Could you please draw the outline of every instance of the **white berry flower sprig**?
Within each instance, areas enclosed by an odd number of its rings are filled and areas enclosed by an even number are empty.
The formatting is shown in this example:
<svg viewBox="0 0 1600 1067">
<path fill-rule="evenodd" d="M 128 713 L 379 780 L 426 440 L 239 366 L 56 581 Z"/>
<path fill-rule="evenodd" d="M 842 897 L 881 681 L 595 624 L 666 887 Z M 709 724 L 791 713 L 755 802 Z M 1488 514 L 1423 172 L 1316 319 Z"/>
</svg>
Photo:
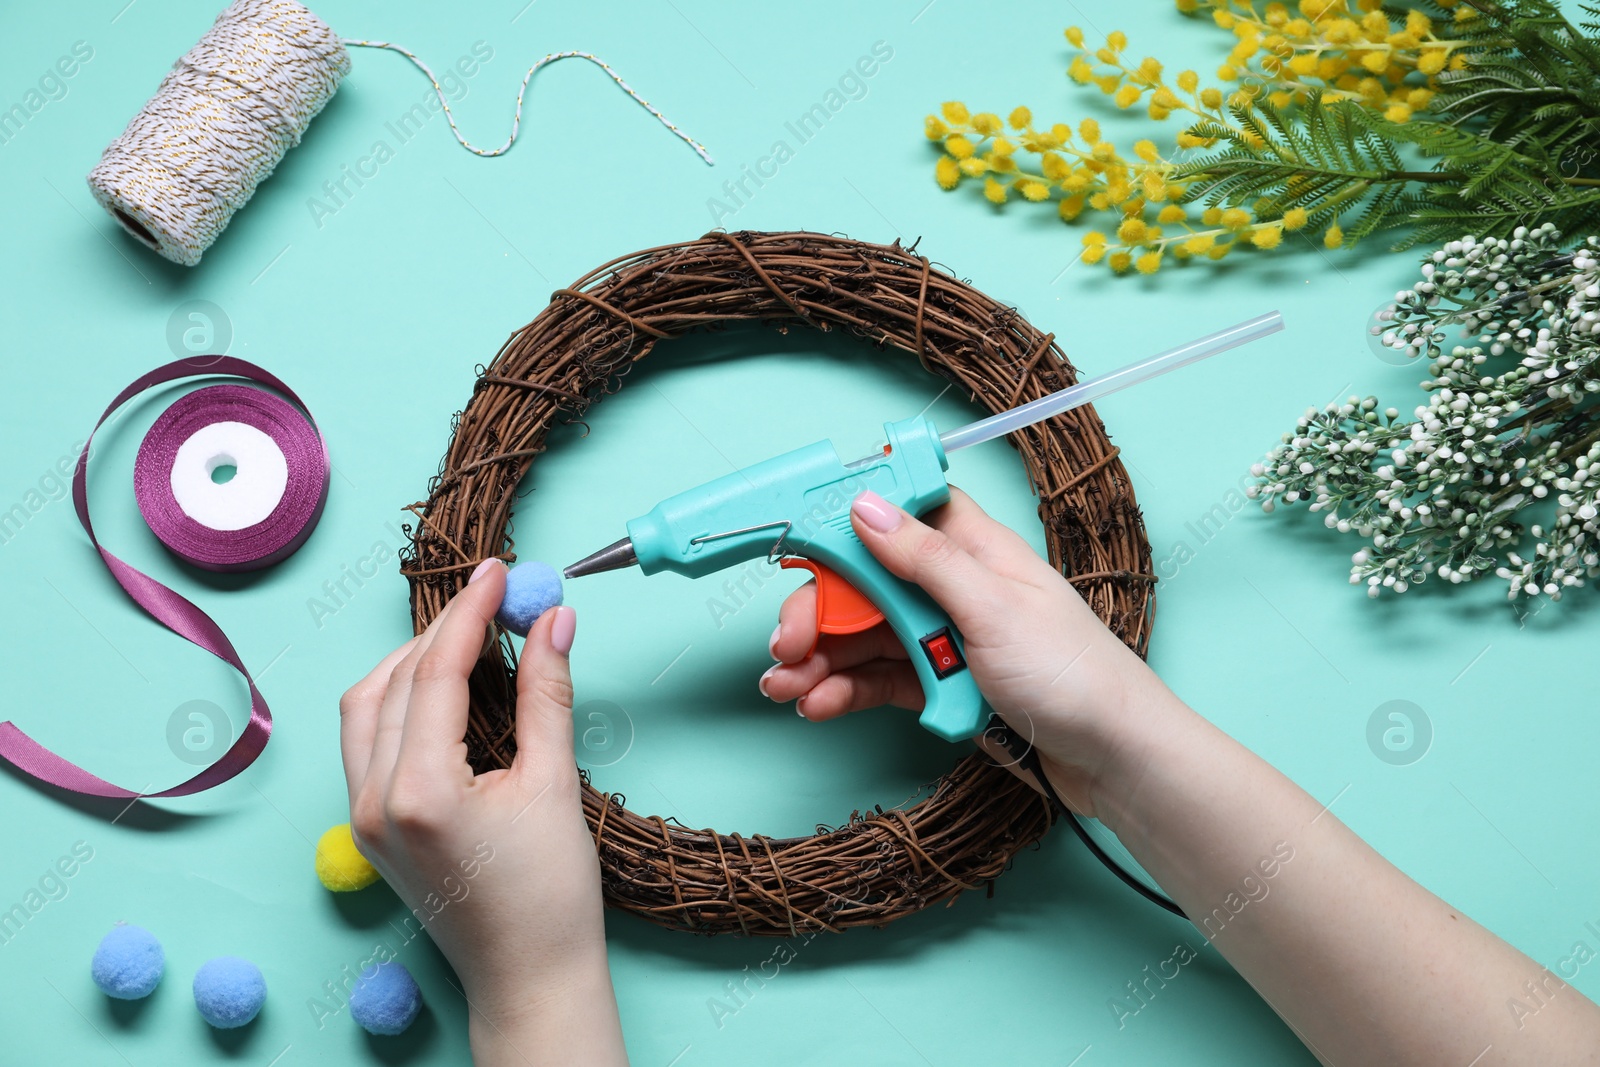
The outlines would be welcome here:
<svg viewBox="0 0 1600 1067">
<path fill-rule="evenodd" d="M 1399 593 L 1433 575 L 1455 584 L 1493 574 L 1508 581 L 1510 598 L 1547 596 L 1552 600 L 1600 573 L 1600 404 L 1600 384 L 1600 238 L 1592 236 L 1564 252 L 1560 233 L 1547 224 L 1500 239 L 1461 238 L 1430 254 L 1415 287 L 1399 292 L 1372 330 L 1382 345 L 1430 363 L 1421 387 L 1430 395 L 1408 421 L 1370 396 L 1310 409 L 1252 471 L 1258 480 L 1248 491 L 1270 513 L 1278 503 L 1306 503 L 1331 528 L 1368 540 L 1352 557 L 1351 580 L 1376 598 L 1385 588 Z"/>
</svg>

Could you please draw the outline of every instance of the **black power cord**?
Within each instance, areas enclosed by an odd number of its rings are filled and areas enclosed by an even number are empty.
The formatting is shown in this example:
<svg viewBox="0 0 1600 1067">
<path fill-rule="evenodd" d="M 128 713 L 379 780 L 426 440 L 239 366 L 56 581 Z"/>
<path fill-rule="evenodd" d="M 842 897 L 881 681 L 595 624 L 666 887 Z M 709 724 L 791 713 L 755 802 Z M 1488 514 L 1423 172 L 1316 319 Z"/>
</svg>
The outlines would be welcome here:
<svg viewBox="0 0 1600 1067">
<path fill-rule="evenodd" d="M 1062 801 L 1042 768 L 1037 751 L 1030 741 L 1026 741 L 1017 736 L 998 715 L 991 717 L 983 736 L 1003 747 L 1016 761 L 1018 766 L 1030 773 L 1039 784 L 1050 802 L 1069 824 L 1083 843 L 1096 858 L 1122 881 L 1145 898 L 1178 917 L 1187 919 L 1187 916 L 1177 904 L 1167 897 L 1151 889 L 1110 856 L 1088 832 L 1077 815 Z"/>
</svg>

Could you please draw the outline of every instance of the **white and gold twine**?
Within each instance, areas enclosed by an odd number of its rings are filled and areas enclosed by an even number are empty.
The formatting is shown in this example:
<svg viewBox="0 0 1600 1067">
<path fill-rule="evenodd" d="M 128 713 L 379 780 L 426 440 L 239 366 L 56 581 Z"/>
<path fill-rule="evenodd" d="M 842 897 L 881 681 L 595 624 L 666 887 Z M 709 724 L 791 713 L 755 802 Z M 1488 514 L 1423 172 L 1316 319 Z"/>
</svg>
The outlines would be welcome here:
<svg viewBox="0 0 1600 1067">
<path fill-rule="evenodd" d="M 338 38 L 327 24 L 295 0 L 235 0 L 161 81 L 156 92 L 106 150 L 87 178 L 92 193 L 125 230 L 169 260 L 192 267 L 325 106 L 352 65 L 346 46 L 380 48 L 402 53 L 428 76 L 458 143 L 481 157 L 496 157 L 511 149 L 519 133 L 524 94 L 533 75 L 544 65 L 566 58 L 583 58 L 597 65 L 625 92 L 709 164 L 714 161 L 703 145 L 682 131 L 638 93 L 610 65 L 588 52 L 566 51 L 548 54 L 529 67 L 519 90 L 511 133 L 495 150 L 476 147 L 461 134 L 439 82 L 427 65 L 406 48 L 389 42 Z"/>
</svg>

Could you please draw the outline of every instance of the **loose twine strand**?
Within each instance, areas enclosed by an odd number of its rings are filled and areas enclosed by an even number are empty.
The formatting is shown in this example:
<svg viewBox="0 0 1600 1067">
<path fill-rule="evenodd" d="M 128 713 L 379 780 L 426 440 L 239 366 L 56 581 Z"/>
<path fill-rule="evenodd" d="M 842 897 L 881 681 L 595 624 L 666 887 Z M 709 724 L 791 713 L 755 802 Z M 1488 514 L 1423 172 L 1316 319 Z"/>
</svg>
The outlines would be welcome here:
<svg viewBox="0 0 1600 1067">
<path fill-rule="evenodd" d="M 515 332 L 479 376 L 470 402 L 453 420 L 451 441 L 425 499 L 409 506 L 418 519 L 402 558 L 417 633 L 430 624 L 483 558 L 515 556 L 508 531 L 518 490 L 554 426 L 580 421 L 592 404 L 621 388 L 629 371 L 663 340 L 743 322 L 843 331 L 865 340 L 864 360 L 876 349 L 907 353 L 993 412 L 1046 395 L 1077 380 L 1059 347 L 1015 312 L 932 265 L 913 249 L 811 233 L 712 233 L 693 241 L 643 250 L 611 261 L 558 292 L 533 322 Z M 1048 829 L 1053 815 L 1041 796 L 980 752 L 963 757 L 950 772 L 902 806 L 853 811 L 841 826 L 818 825 L 815 835 L 780 839 L 689 828 L 672 819 L 633 813 L 621 795 L 596 789 L 584 771 L 581 802 L 595 840 L 607 902 L 665 927 L 696 932 L 781 936 L 888 923 L 992 882 Z M 1131 485 L 1093 409 L 1081 407 L 1010 435 L 1038 498 L 1049 558 L 1126 645 L 1143 655 L 1153 622 L 1152 559 Z M 477 771 L 509 766 L 515 754 L 515 652 L 508 636 L 497 629 L 469 678 L 468 756 Z"/>
<path fill-rule="evenodd" d="M 393 50 L 405 56 L 428 76 L 457 141 L 482 158 L 503 155 L 518 139 L 524 96 L 536 70 L 563 58 L 583 58 L 599 66 L 627 94 L 710 164 L 710 154 L 640 95 L 608 64 L 586 51 L 549 53 L 529 68 L 519 88 L 511 134 L 499 149 L 486 150 L 469 143 L 461 134 L 442 87 L 430 68 L 410 50 L 390 42 L 341 39 L 327 24 L 295 0 L 233 0 L 201 38 L 175 65 L 121 134 L 109 144 L 87 178 L 92 193 L 123 229 L 170 261 L 193 267 L 292 147 L 299 143 L 310 123 L 332 97 L 352 65 L 346 45 Z"/>
<path fill-rule="evenodd" d="M 517 95 L 511 131 L 504 143 L 496 149 L 483 149 L 471 143 L 461 134 L 440 83 L 430 68 L 411 51 L 395 43 L 341 38 L 345 46 L 385 49 L 397 52 L 406 57 L 427 76 L 434 89 L 452 131 L 459 143 L 470 152 L 485 158 L 502 155 L 514 145 L 519 133 L 524 96 L 531 78 L 543 66 L 567 58 L 582 58 L 598 66 L 629 96 L 676 136 L 687 144 L 710 166 L 714 160 L 702 144 L 684 132 L 627 83 L 610 65 L 591 53 L 580 51 L 565 51 L 548 54 L 534 63 L 525 74 Z"/>
</svg>

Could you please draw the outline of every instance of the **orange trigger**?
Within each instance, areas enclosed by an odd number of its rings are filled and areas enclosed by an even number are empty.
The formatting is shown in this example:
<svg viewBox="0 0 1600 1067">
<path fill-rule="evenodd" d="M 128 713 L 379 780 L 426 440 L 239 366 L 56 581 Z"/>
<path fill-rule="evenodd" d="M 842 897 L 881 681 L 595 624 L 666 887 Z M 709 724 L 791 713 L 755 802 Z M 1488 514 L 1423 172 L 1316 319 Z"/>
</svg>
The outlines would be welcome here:
<svg viewBox="0 0 1600 1067">
<path fill-rule="evenodd" d="M 803 557 L 790 556 L 780 559 L 780 566 L 786 569 L 801 568 L 811 571 L 817 581 L 817 604 L 816 611 L 819 634 L 847 634 L 863 631 L 884 620 L 884 616 L 870 601 L 844 578 L 826 566 Z M 806 657 L 816 650 L 815 640 Z"/>
</svg>

